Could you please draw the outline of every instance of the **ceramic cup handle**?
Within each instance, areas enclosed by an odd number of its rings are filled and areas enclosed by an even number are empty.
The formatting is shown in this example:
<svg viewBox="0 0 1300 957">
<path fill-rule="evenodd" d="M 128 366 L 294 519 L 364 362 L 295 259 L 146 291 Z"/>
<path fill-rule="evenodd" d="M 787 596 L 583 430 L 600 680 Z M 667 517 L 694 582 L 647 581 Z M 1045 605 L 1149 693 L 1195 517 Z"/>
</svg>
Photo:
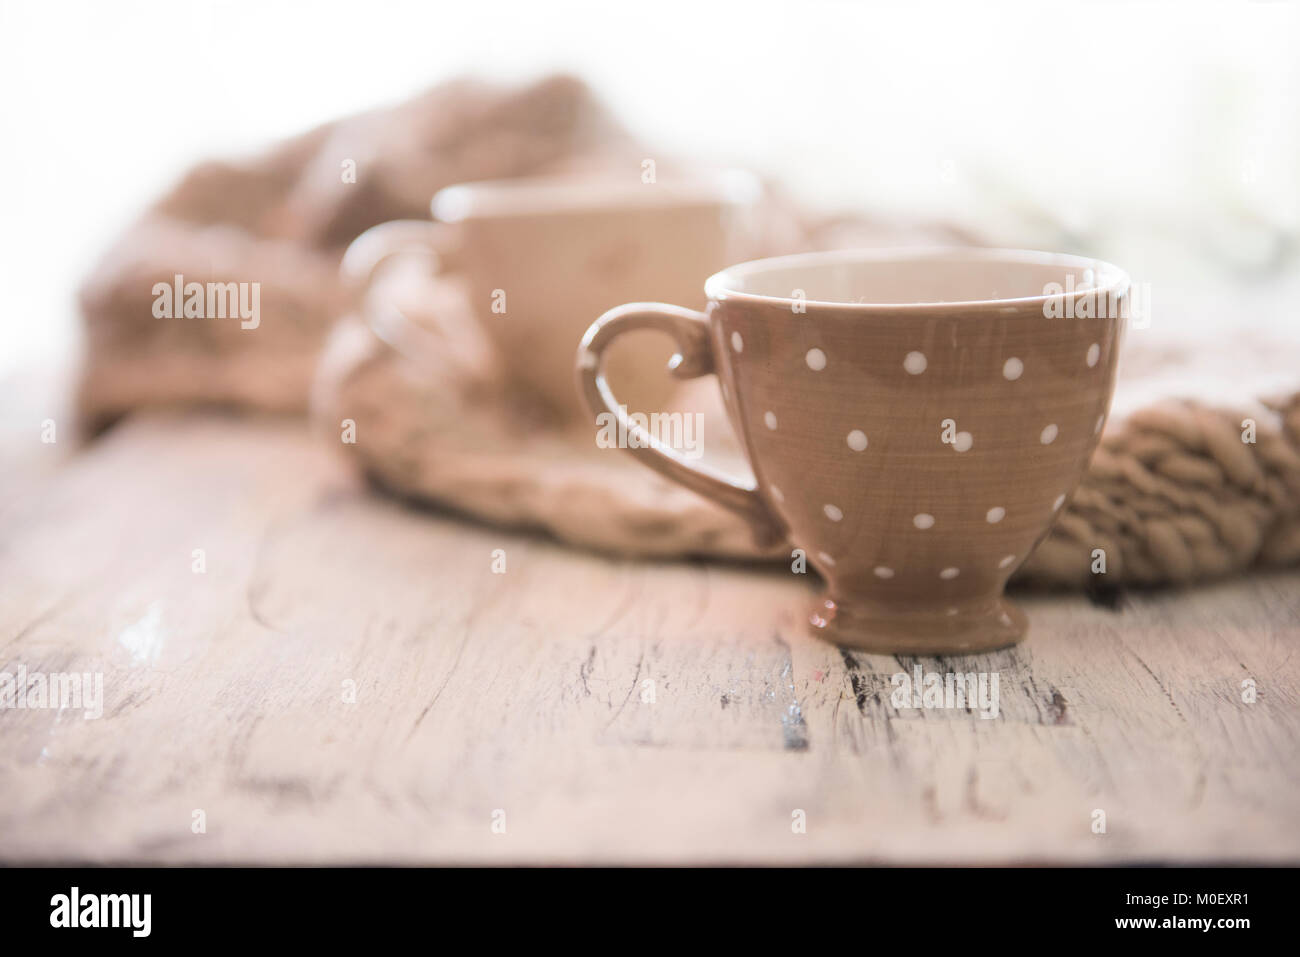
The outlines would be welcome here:
<svg viewBox="0 0 1300 957">
<path fill-rule="evenodd" d="M 361 234 L 350 244 L 340 264 L 340 276 L 348 294 L 376 335 L 398 351 L 409 355 L 433 348 L 445 331 L 414 323 L 392 303 L 367 301 L 372 285 L 384 268 L 400 257 L 416 257 L 428 260 L 432 274 L 441 271 L 445 258 L 459 246 L 458 231 L 452 226 L 425 220 L 395 220 L 372 227 Z"/>
<path fill-rule="evenodd" d="M 747 521 L 759 546 L 772 545 L 786 537 L 781 525 L 753 485 L 740 483 L 706 466 L 691 464 L 630 419 L 603 377 L 604 352 L 618 335 L 640 329 L 660 330 L 673 337 L 677 350 L 667 368 L 678 379 L 690 379 L 716 372 L 707 317 L 699 312 L 676 306 L 656 303 L 633 303 L 617 307 L 603 314 L 585 333 L 577 355 L 578 385 L 593 416 L 607 413 L 615 417 L 622 435 L 636 436 L 636 442 L 628 442 L 628 450 L 653 470 L 741 516 Z"/>
</svg>

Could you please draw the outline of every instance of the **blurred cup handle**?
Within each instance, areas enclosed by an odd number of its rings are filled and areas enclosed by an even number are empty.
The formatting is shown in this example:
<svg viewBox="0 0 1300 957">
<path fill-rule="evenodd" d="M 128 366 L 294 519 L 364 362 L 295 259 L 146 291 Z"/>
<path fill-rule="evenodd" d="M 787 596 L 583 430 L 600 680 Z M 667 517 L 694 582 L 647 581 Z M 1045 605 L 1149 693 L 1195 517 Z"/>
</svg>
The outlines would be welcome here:
<svg viewBox="0 0 1300 957">
<path fill-rule="evenodd" d="M 451 225 L 424 220 L 395 220 L 371 227 L 356 238 L 347 249 L 340 264 L 340 275 L 347 293 L 364 320 L 381 339 L 396 350 L 408 355 L 419 353 L 445 334 L 444 330 L 415 323 L 391 302 L 372 301 L 371 291 L 377 277 L 398 258 L 417 257 L 427 260 L 432 274 L 442 273 L 446 258 L 458 248 L 460 243 L 459 231 Z"/>
<path fill-rule="evenodd" d="M 598 421 L 602 415 L 613 416 L 621 434 L 636 438 L 627 442 L 627 450 L 651 469 L 742 517 L 748 523 L 757 545 L 766 546 L 781 541 L 786 534 L 754 485 L 744 484 L 703 465 L 693 465 L 628 417 L 626 408 L 615 398 L 603 375 L 604 352 L 618 335 L 638 329 L 653 329 L 671 335 L 678 349 L 667 367 L 677 379 L 690 379 L 716 372 L 706 315 L 682 307 L 656 303 L 630 303 L 607 311 L 589 327 L 577 351 L 577 383 L 588 407 Z"/>
</svg>

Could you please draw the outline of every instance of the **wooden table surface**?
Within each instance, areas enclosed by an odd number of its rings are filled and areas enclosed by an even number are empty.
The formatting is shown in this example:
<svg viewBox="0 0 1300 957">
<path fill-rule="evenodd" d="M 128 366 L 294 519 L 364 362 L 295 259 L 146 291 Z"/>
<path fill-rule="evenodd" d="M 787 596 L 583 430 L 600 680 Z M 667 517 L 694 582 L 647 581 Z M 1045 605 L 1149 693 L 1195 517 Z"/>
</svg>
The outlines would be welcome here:
<svg viewBox="0 0 1300 957">
<path fill-rule="evenodd" d="M 104 717 L 92 721 L 71 710 L 0 710 L 0 847 L 6 860 L 321 862 L 918 862 L 1300 860 L 1300 572 L 1262 575 L 1192 591 L 1129 596 L 1113 611 L 1074 595 L 1022 595 L 1032 634 L 1020 648 L 984 656 L 924 660 L 843 652 L 807 635 L 802 622 L 817 582 L 779 568 L 614 561 L 447 515 L 414 511 L 369 492 L 331 448 L 296 422 L 198 415 L 140 415 L 86 448 L 35 444 L 40 411 L 11 415 L 0 488 L 0 669 L 104 673 Z M 966 710 L 900 710 L 891 703 L 893 673 L 996 671 L 1002 700 L 994 720 Z M 1246 679 L 1256 682 L 1258 700 L 1242 701 Z M 194 572 L 194 549 L 203 549 L 206 571 Z"/>
</svg>

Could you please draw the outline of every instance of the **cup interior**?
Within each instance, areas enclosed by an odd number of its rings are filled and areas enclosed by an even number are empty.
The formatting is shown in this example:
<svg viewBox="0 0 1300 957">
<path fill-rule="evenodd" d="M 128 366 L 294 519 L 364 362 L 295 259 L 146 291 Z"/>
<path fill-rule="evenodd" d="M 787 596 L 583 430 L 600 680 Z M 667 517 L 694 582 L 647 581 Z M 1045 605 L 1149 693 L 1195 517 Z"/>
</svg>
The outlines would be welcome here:
<svg viewBox="0 0 1300 957">
<path fill-rule="evenodd" d="M 977 249 L 920 250 L 871 250 L 805 254 L 750 262 L 724 270 L 710 278 L 705 287 L 711 299 L 746 298 L 860 307 L 881 306 L 887 308 L 1019 303 L 1081 292 L 1121 292 L 1129 280 L 1120 268 L 1086 257 L 1015 250 Z"/>
</svg>

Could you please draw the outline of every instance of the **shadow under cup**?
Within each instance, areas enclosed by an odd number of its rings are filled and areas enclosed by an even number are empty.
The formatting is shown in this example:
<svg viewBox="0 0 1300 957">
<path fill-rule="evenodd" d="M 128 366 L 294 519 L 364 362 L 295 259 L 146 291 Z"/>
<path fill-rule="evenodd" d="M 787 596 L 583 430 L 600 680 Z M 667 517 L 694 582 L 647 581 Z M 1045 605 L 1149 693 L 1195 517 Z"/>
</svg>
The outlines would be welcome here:
<svg viewBox="0 0 1300 957">
<path fill-rule="evenodd" d="M 714 275 L 706 283 L 707 315 L 672 307 L 637 305 L 612 310 L 589 329 L 579 360 L 583 392 L 599 412 L 615 401 L 599 373 L 600 351 L 624 328 L 653 326 L 676 336 L 679 376 L 717 372 L 725 403 L 756 478 L 753 486 L 705 471 L 661 447 L 630 449 L 653 468 L 748 518 L 761 540 L 789 539 L 823 575 L 828 586 L 811 617 L 813 627 L 837 643 L 887 653 L 980 651 L 1016 643 L 1026 634 L 1025 617 L 1003 597 L 1004 583 L 1048 532 L 1077 484 L 1097 443 L 1111 396 L 1130 280 L 1121 270 L 1096 260 L 1034 252 L 972 249 L 819 253 L 743 264 Z"/>
</svg>

